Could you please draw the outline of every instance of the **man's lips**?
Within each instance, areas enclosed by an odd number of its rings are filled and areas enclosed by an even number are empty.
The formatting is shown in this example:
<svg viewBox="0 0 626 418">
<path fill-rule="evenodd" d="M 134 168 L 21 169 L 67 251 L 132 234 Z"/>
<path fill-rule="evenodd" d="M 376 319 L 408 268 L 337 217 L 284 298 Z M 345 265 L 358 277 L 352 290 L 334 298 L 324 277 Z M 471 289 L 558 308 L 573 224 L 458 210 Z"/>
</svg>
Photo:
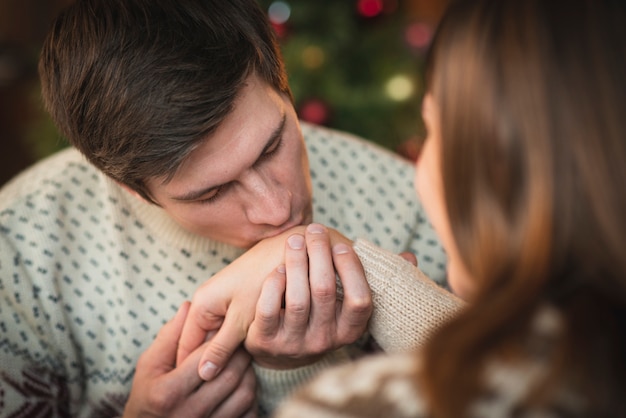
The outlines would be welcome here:
<svg viewBox="0 0 626 418">
<path fill-rule="evenodd" d="M 312 208 L 308 208 L 301 211 L 299 215 L 295 216 L 292 216 L 290 220 L 285 224 L 273 230 L 267 232 L 259 241 L 263 239 L 270 238 L 281 234 L 295 227 L 310 224 L 313 220 L 312 212 Z"/>
<path fill-rule="evenodd" d="M 281 234 L 295 227 L 308 224 L 312 222 L 312 216 L 309 214 L 302 214 L 302 215 L 286 224 L 268 233 L 264 238 L 268 238 L 276 236 Z"/>
<path fill-rule="evenodd" d="M 268 238 L 279 235 L 297 226 L 303 225 L 302 221 L 298 222 L 293 222 L 286 225 L 277 229 L 269 234 L 266 238 Z"/>
</svg>

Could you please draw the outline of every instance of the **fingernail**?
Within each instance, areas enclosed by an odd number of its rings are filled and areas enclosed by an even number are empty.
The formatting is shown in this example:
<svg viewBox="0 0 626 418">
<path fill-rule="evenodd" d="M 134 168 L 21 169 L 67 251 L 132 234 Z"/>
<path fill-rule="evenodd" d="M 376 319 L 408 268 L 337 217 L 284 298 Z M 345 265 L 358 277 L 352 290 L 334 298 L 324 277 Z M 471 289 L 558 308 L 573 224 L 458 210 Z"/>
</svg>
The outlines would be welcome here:
<svg viewBox="0 0 626 418">
<path fill-rule="evenodd" d="M 334 246 L 333 247 L 333 253 L 338 255 L 345 254 L 349 253 L 349 248 L 346 244 L 342 243 L 339 243 Z"/>
<path fill-rule="evenodd" d="M 296 234 L 295 235 L 291 235 L 287 240 L 289 246 L 293 249 L 302 249 L 304 245 L 304 238 L 302 235 Z"/>
<path fill-rule="evenodd" d="M 208 381 L 214 378 L 217 374 L 218 369 L 216 365 L 208 361 L 204 363 L 204 364 L 201 368 L 200 372 L 200 376 L 203 380 Z"/>
<path fill-rule="evenodd" d="M 318 234 L 323 233 L 325 229 L 323 225 L 316 223 L 312 223 L 307 226 L 307 230 L 309 233 Z"/>
</svg>

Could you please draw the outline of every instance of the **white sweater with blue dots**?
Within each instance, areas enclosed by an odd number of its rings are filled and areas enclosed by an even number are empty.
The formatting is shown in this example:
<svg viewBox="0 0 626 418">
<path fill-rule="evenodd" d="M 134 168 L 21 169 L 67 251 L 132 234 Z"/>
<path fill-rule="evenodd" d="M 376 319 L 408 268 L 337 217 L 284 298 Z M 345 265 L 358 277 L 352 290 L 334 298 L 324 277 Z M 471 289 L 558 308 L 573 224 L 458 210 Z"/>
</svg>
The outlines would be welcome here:
<svg viewBox="0 0 626 418">
<path fill-rule="evenodd" d="M 121 414 L 131 387 L 135 364 L 140 354 L 150 345 L 161 326 L 172 317 L 180 304 L 191 297 L 198 286 L 241 254 L 240 249 L 194 235 L 182 229 L 159 208 L 133 197 L 93 167 L 76 150 L 69 148 L 45 159 L 18 176 L 0 191 L 0 415 L 21 417 L 40 410 L 40 416 L 112 417 Z M 338 229 L 353 239 L 365 239 L 392 252 L 411 251 L 417 255 L 421 269 L 436 281 L 443 282 L 445 257 L 413 191 L 413 165 L 370 143 L 338 132 L 303 124 L 303 131 L 308 147 L 314 193 L 314 220 Z M 261 388 L 260 407 L 270 411 L 284 394 L 319 370 L 348 357 L 337 351 L 312 367 L 290 371 L 271 371 L 255 368 Z M 388 315 L 378 325 L 378 330 L 395 329 L 387 326 Z"/>
</svg>

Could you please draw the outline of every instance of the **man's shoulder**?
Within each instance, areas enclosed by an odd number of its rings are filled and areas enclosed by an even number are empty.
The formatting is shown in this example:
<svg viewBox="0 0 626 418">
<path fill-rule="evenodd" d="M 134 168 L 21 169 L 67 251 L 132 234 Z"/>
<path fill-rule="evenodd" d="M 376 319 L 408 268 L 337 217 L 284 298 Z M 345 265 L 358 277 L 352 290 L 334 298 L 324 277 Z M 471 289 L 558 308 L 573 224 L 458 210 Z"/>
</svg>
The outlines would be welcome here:
<svg viewBox="0 0 626 418">
<path fill-rule="evenodd" d="M 348 159 L 353 162 L 357 162 L 363 165 L 374 165 L 378 167 L 393 168 L 403 171 L 406 170 L 412 171 L 413 167 L 412 162 L 392 151 L 372 141 L 351 133 L 304 122 L 300 123 L 310 159 L 320 158 L 323 161 L 330 162 L 333 158 L 342 159 Z"/>
<path fill-rule="evenodd" d="M 391 151 L 377 144 L 352 134 L 323 127 L 307 124 L 302 124 L 302 129 L 307 148 L 312 177 L 321 181 L 327 180 L 356 183 L 372 186 L 378 184 L 385 188 L 399 188 L 403 190 L 407 185 L 411 191 L 414 174 L 414 166 L 412 162 Z"/>
<path fill-rule="evenodd" d="M 0 189 L 0 210 L 11 206 L 27 197 L 42 194 L 59 193 L 69 193 L 72 188 L 77 188 L 79 184 L 99 181 L 101 177 L 100 173 L 95 167 L 88 163 L 76 148 L 69 147 L 47 157 L 30 166 L 10 180 Z"/>
<path fill-rule="evenodd" d="M 313 189 L 314 219 L 339 230 L 351 237 L 362 237 L 388 248 L 400 251 L 406 250 L 401 245 L 411 241 L 415 214 L 418 204 L 413 187 L 414 170 L 411 163 L 390 151 L 357 136 L 322 127 L 305 126 L 302 133 L 308 137 L 309 162 Z"/>
</svg>

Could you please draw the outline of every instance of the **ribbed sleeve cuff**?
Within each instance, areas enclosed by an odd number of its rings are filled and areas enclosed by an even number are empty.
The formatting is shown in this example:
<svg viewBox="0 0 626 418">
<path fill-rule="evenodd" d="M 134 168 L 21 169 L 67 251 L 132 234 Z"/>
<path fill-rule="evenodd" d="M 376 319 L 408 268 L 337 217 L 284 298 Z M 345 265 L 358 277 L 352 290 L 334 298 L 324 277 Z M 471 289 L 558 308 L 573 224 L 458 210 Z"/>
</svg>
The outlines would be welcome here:
<svg viewBox="0 0 626 418">
<path fill-rule="evenodd" d="M 270 416 L 281 401 L 292 393 L 292 391 L 311 379 L 321 371 L 335 365 L 349 362 L 350 358 L 345 349 L 340 349 L 327 354 L 320 360 L 310 365 L 294 369 L 284 370 L 279 370 L 264 368 L 255 363 L 253 365 L 257 379 L 257 399 L 259 400 L 261 412 Z"/>
</svg>

